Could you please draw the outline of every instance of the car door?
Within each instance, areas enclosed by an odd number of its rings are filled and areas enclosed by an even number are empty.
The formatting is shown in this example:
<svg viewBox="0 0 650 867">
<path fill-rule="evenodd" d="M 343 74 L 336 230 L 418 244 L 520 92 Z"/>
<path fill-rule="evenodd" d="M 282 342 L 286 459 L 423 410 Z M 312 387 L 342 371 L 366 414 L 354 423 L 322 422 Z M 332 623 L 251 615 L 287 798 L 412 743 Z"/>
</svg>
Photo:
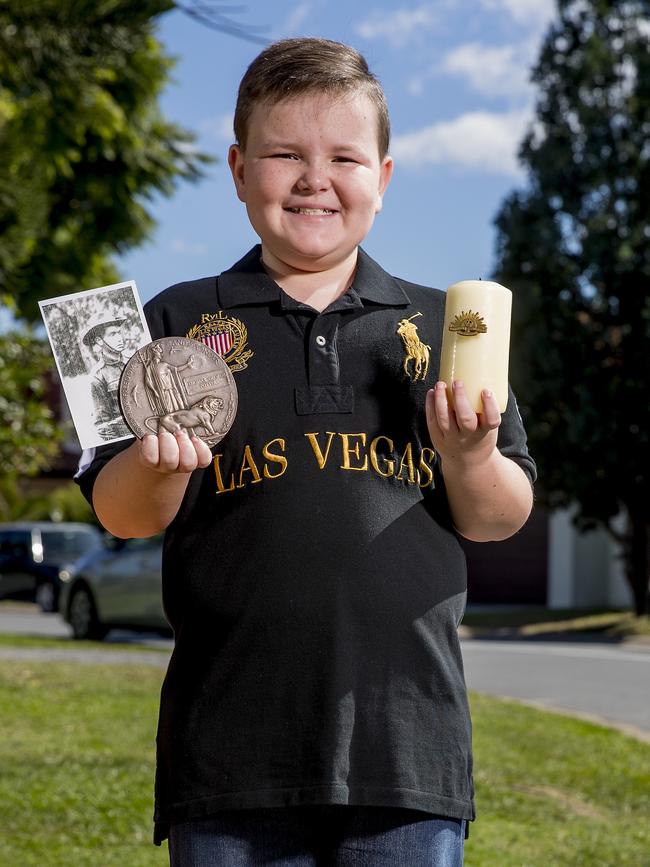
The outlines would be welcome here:
<svg viewBox="0 0 650 867">
<path fill-rule="evenodd" d="M 32 547 L 32 535 L 30 530 L 5 530 L 0 535 L 0 598 L 10 598 L 21 597 L 33 599 L 36 581 L 34 570 Z"/>
<path fill-rule="evenodd" d="M 101 593 L 96 594 L 101 620 L 127 625 L 163 627 L 167 625 L 162 608 L 161 587 L 161 572 L 162 548 L 160 539 L 131 540 L 122 550 L 114 552 L 110 560 L 103 564 L 101 580 Z"/>
</svg>

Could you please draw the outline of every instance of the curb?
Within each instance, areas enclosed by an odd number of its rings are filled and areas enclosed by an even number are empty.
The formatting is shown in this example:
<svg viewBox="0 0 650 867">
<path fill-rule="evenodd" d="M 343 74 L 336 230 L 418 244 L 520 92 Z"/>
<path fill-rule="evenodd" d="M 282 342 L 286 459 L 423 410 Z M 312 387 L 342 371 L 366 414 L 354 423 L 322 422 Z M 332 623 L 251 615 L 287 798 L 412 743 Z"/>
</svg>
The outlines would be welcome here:
<svg viewBox="0 0 650 867">
<path fill-rule="evenodd" d="M 548 629 L 533 625 L 529 627 L 475 627 L 461 624 L 457 631 L 460 639 L 489 640 L 537 641 L 584 643 L 599 643 L 625 647 L 627 649 L 632 649 L 650 652 L 650 636 L 642 635 L 613 635 L 598 631 Z"/>
<path fill-rule="evenodd" d="M 92 664 L 125 665 L 134 664 L 162 668 L 166 668 L 169 661 L 169 654 L 162 652 L 138 651 L 116 651 L 96 649 L 38 648 L 0 647 L 0 659 L 45 662 L 72 662 L 84 664 Z"/>
</svg>

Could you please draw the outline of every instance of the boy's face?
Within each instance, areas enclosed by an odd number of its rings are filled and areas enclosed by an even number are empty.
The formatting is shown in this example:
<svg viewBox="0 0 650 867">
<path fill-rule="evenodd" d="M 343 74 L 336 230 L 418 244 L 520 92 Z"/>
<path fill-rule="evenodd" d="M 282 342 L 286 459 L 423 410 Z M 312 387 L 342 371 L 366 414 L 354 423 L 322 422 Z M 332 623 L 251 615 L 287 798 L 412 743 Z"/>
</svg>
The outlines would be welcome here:
<svg viewBox="0 0 650 867">
<path fill-rule="evenodd" d="M 255 107 L 250 118 L 245 152 L 236 144 L 230 148 L 229 161 L 239 199 L 245 203 L 251 224 L 261 239 L 264 259 L 270 267 L 282 263 L 298 270 L 325 271 L 341 263 L 352 254 L 371 228 L 392 172 L 392 159 L 379 157 L 376 108 L 366 95 L 307 95 L 270 106 L 261 103 Z"/>
</svg>

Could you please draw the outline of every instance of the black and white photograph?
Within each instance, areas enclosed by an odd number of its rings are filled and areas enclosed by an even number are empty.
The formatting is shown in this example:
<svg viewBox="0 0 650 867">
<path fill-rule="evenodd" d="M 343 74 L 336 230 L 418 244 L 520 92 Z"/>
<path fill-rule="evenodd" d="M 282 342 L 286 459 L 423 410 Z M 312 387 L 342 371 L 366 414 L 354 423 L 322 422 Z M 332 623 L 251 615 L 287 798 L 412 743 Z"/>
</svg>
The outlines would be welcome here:
<svg viewBox="0 0 650 867">
<path fill-rule="evenodd" d="M 133 437 L 123 417 L 119 401 L 119 382 L 124 367 L 137 350 L 152 341 L 134 281 L 120 283 L 40 301 L 39 305 L 81 447 L 85 449 Z"/>
</svg>

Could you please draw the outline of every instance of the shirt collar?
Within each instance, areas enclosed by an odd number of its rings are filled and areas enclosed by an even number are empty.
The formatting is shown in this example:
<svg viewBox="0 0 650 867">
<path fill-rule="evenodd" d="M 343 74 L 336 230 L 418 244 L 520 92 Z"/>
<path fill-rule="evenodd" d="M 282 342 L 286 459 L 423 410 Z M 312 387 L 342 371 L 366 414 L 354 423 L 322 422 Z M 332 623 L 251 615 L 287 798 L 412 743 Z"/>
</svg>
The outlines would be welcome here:
<svg viewBox="0 0 650 867">
<path fill-rule="evenodd" d="M 358 253 L 357 267 L 352 286 L 363 300 L 386 306 L 406 306 L 411 303 L 409 297 L 396 279 L 389 274 L 360 247 Z"/>
<path fill-rule="evenodd" d="M 220 307 L 225 308 L 269 303 L 280 299 L 281 290 L 277 283 L 267 274 L 261 263 L 261 245 L 256 245 L 241 259 L 230 268 L 219 275 L 217 286 Z"/>
<path fill-rule="evenodd" d="M 266 272 L 261 263 L 261 245 L 256 245 L 241 259 L 229 269 L 223 272 L 218 279 L 218 294 L 220 307 L 225 308 L 250 305 L 267 304 L 274 301 L 281 301 L 283 291 Z M 359 248 L 358 253 L 357 268 L 351 289 L 365 302 L 387 306 L 407 306 L 411 301 L 396 279 L 383 270 L 363 249 Z"/>
</svg>

